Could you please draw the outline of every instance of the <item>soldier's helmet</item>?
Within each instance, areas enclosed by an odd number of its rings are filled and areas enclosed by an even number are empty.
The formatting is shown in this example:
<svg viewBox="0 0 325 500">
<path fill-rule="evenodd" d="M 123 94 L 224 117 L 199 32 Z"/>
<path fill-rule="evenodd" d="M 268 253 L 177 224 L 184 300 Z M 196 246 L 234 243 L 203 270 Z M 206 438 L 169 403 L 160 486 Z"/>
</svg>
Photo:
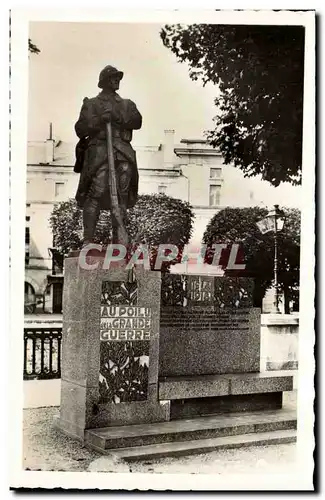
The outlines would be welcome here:
<svg viewBox="0 0 325 500">
<path fill-rule="evenodd" d="M 120 80 L 123 78 L 124 73 L 116 68 L 110 65 L 106 65 L 100 73 L 99 78 L 98 86 L 99 88 L 103 88 L 103 84 L 106 79 L 113 76 L 118 76 Z"/>
</svg>

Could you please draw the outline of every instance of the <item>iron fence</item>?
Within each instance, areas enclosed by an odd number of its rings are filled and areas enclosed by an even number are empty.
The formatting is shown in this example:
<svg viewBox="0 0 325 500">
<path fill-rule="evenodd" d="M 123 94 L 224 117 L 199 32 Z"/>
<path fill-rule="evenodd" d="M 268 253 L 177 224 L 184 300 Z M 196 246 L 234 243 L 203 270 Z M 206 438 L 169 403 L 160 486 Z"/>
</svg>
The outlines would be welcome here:
<svg viewBox="0 0 325 500">
<path fill-rule="evenodd" d="M 24 370 L 23 372 L 24 380 L 39 379 L 52 379 L 61 377 L 61 352 L 62 328 L 50 328 L 42 327 L 40 328 L 24 328 Z"/>
</svg>

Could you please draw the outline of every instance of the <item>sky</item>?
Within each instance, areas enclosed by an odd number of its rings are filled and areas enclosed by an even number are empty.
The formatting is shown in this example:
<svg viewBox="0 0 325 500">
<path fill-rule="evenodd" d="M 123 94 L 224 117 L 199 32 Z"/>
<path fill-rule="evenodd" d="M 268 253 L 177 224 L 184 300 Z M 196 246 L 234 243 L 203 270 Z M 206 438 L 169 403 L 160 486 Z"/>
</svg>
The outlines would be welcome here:
<svg viewBox="0 0 325 500">
<path fill-rule="evenodd" d="M 122 97 L 133 99 L 143 117 L 143 125 L 141 130 L 134 133 L 133 144 L 139 146 L 153 146 L 162 143 L 165 129 L 174 129 L 176 143 L 183 138 L 203 138 L 204 131 L 213 128 L 213 117 L 216 113 L 216 108 L 213 102 L 219 90 L 211 84 L 203 88 L 202 83 L 192 81 L 189 76 L 187 65 L 178 62 L 175 55 L 168 49 L 164 47 L 159 35 L 162 25 L 153 24 L 58 22 L 30 22 L 30 38 L 41 50 L 40 54 L 30 54 L 29 61 L 28 136 L 29 141 L 41 141 L 47 139 L 49 128 L 49 121 L 53 123 L 54 138 L 69 142 L 76 142 L 74 124 L 78 117 L 83 98 L 95 96 L 101 90 L 97 87 L 99 71 L 107 64 L 113 65 L 124 72 L 124 77 L 121 83 L 119 92 Z"/>
<path fill-rule="evenodd" d="M 175 129 L 175 142 L 179 143 L 182 138 L 193 139 L 204 138 L 204 131 L 214 128 L 213 119 L 217 111 L 214 100 L 218 95 L 218 88 L 210 84 L 204 87 L 201 82 L 192 81 L 189 76 L 188 66 L 177 61 L 176 56 L 163 45 L 160 36 L 162 25 L 150 23 L 82 22 L 34 22 L 29 23 L 29 36 L 42 52 L 29 55 L 28 141 L 44 141 L 49 136 L 49 123 L 52 122 L 54 139 L 72 143 L 78 142 L 73 127 L 78 118 L 83 98 L 96 96 L 101 90 L 97 87 L 99 73 L 104 66 L 111 64 L 124 72 L 124 77 L 120 85 L 119 94 L 123 97 L 132 99 L 136 104 L 143 117 L 142 130 L 134 131 L 132 144 L 136 147 L 157 146 L 164 142 L 164 129 Z M 299 189 L 284 183 L 278 188 L 272 188 L 269 183 L 262 182 L 258 177 L 250 180 L 251 188 L 258 192 L 259 200 L 268 194 L 274 203 L 299 205 Z"/>
</svg>

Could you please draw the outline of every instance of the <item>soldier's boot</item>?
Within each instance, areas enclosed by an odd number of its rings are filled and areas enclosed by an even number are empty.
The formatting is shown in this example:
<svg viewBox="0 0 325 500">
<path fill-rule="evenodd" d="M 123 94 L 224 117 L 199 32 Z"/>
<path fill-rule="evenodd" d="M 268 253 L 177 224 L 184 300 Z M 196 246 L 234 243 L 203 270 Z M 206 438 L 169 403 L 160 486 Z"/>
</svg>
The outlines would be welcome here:
<svg viewBox="0 0 325 500">
<path fill-rule="evenodd" d="M 100 210 L 100 205 L 99 200 L 92 198 L 87 198 L 84 205 L 83 212 L 83 229 L 84 227 L 83 236 L 83 247 L 93 242 L 95 232 L 97 223 L 99 218 Z"/>
</svg>

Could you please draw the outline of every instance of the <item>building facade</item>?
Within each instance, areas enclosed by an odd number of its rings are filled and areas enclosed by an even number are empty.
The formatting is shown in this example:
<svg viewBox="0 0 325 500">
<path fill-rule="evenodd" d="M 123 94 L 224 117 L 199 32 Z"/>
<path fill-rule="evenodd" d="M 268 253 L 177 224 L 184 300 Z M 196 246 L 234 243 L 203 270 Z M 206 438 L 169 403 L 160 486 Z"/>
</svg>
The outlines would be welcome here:
<svg viewBox="0 0 325 500">
<path fill-rule="evenodd" d="M 270 206 L 276 203 L 284 204 L 283 200 L 291 199 L 291 206 L 299 206 L 299 188 L 287 187 L 289 194 L 283 192 L 283 188 L 274 188 L 256 178 L 248 179 L 244 178 L 240 171 L 231 166 L 223 165 L 222 155 L 203 140 L 184 139 L 175 144 L 175 131 L 166 129 L 163 142 L 156 146 L 136 147 L 139 173 L 139 194 L 161 193 L 187 201 L 192 205 L 195 215 L 193 235 L 190 243 L 193 248 L 200 246 L 205 228 L 216 212 L 227 206 L 242 207 L 261 205 Z M 30 142 L 28 146 L 26 199 L 25 266 L 25 313 L 41 312 L 62 313 L 62 263 L 53 246 L 53 240 L 49 219 L 55 203 L 74 197 L 79 178 L 73 171 L 75 145 L 54 140 L 51 132 L 49 140 L 38 142 Z M 192 271 L 190 266 L 174 266 L 173 272 L 198 272 L 198 267 Z M 203 266 L 199 272 L 208 272 Z"/>
</svg>

